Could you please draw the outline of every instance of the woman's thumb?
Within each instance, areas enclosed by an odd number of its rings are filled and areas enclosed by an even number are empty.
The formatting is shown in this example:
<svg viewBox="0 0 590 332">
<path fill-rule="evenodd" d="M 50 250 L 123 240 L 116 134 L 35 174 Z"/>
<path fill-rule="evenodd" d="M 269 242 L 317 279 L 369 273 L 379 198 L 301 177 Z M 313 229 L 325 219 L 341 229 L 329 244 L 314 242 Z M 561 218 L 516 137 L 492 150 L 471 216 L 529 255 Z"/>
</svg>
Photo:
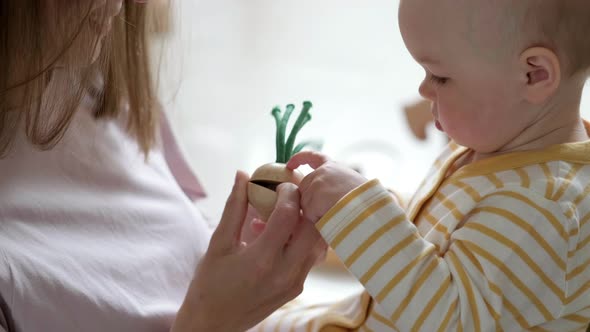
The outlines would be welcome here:
<svg viewBox="0 0 590 332">
<path fill-rule="evenodd" d="M 247 214 L 248 203 L 247 192 L 247 188 L 249 177 L 247 174 L 241 171 L 237 171 L 233 188 L 226 202 L 223 214 L 221 220 L 214 233 L 211 240 L 210 249 L 219 252 L 228 252 L 238 247 L 240 240 L 240 236 L 242 227 Z"/>
</svg>

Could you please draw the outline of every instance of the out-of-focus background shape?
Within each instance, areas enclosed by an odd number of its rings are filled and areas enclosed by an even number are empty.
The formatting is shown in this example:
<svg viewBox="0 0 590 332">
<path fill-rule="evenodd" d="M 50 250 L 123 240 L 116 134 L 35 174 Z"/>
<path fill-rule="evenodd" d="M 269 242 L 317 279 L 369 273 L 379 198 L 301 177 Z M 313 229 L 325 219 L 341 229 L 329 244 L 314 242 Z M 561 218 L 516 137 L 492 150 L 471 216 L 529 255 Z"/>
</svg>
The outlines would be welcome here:
<svg viewBox="0 0 590 332">
<path fill-rule="evenodd" d="M 418 136 L 427 136 L 422 141 L 414 135 L 406 117 L 420 100 L 417 89 L 425 74 L 405 49 L 397 24 L 397 0 L 152 0 L 153 17 L 158 20 L 155 37 L 158 47 L 155 52 L 155 65 L 160 69 L 159 82 L 160 95 L 188 160 L 205 187 L 209 197 L 198 204 L 214 223 L 218 221 L 236 169 L 251 172 L 260 165 L 274 160 L 274 120 L 269 113 L 273 106 L 294 103 L 299 111 L 303 100 L 313 101 L 312 120 L 301 132 L 299 139 L 321 139 L 324 143 L 324 153 L 359 170 L 368 178 L 378 178 L 387 186 L 406 196 L 411 195 L 437 154 L 446 142 L 446 137 L 429 125 L 423 133 L 419 125 L 413 129 Z M 361 287 L 338 266 L 323 266 L 314 273 L 307 284 L 304 297 L 316 301 L 344 296 Z M 590 92 L 587 88 L 582 107 L 584 115 L 590 119 Z"/>
</svg>

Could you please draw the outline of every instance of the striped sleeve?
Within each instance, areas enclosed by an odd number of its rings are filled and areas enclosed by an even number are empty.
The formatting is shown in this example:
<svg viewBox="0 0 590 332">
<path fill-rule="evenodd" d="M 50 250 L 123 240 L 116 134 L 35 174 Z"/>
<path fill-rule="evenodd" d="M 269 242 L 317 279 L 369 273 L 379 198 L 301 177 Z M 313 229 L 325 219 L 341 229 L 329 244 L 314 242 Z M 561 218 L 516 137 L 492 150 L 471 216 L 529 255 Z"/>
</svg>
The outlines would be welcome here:
<svg viewBox="0 0 590 332">
<path fill-rule="evenodd" d="M 470 331 L 495 330 L 501 326 L 517 326 L 527 329 L 559 317 L 564 304 L 568 240 L 564 227 L 566 217 L 558 204 L 523 188 L 504 188 L 485 196 L 465 218 L 463 226 L 449 235 L 451 244 L 446 252 L 439 254 L 434 245 L 423 239 L 400 207 L 395 204 L 386 190 L 374 179 L 351 192 L 327 213 L 317 224 L 318 229 L 353 274 L 357 277 L 380 307 L 392 326 L 401 331 L 435 331 L 458 330 Z"/>
</svg>

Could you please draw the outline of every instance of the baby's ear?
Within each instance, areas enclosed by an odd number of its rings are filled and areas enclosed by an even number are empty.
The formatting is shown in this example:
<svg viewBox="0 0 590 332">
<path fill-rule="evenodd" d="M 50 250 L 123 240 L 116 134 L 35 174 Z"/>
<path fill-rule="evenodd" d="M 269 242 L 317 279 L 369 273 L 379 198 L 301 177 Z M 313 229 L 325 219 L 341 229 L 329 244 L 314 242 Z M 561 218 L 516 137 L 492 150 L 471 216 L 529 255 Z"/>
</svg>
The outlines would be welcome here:
<svg viewBox="0 0 590 332">
<path fill-rule="evenodd" d="M 542 104 L 556 92 L 561 82 L 561 66 L 558 56 L 552 51 L 546 48 L 540 47 L 534 47 L 526 50 L 520 55 L 520 65 L 523 73 L 525 74 L 526 86 L 524 90 L 524 99 L 533 104 Z"/>
</svg>

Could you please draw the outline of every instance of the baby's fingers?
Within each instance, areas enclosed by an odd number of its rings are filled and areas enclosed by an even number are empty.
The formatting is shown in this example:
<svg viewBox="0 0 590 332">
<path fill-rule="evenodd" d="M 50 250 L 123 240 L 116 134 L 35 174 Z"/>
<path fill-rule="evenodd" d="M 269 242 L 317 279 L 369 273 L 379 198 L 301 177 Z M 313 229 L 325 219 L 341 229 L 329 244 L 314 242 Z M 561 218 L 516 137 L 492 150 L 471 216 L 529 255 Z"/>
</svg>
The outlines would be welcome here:
<svg viewBox="0 0 590 332">
<path fill-rule="evenodd" d="M 314 169 L 318 168 L 330 160 L 324 155 L 318 152 L 314 151 L 304 151 L 299 153 L 298 153 L 291 157 L 287 164 L 287 168 L 291 169 L 295 169 L 303 165 L 308 165 Z"/>
</svg>

